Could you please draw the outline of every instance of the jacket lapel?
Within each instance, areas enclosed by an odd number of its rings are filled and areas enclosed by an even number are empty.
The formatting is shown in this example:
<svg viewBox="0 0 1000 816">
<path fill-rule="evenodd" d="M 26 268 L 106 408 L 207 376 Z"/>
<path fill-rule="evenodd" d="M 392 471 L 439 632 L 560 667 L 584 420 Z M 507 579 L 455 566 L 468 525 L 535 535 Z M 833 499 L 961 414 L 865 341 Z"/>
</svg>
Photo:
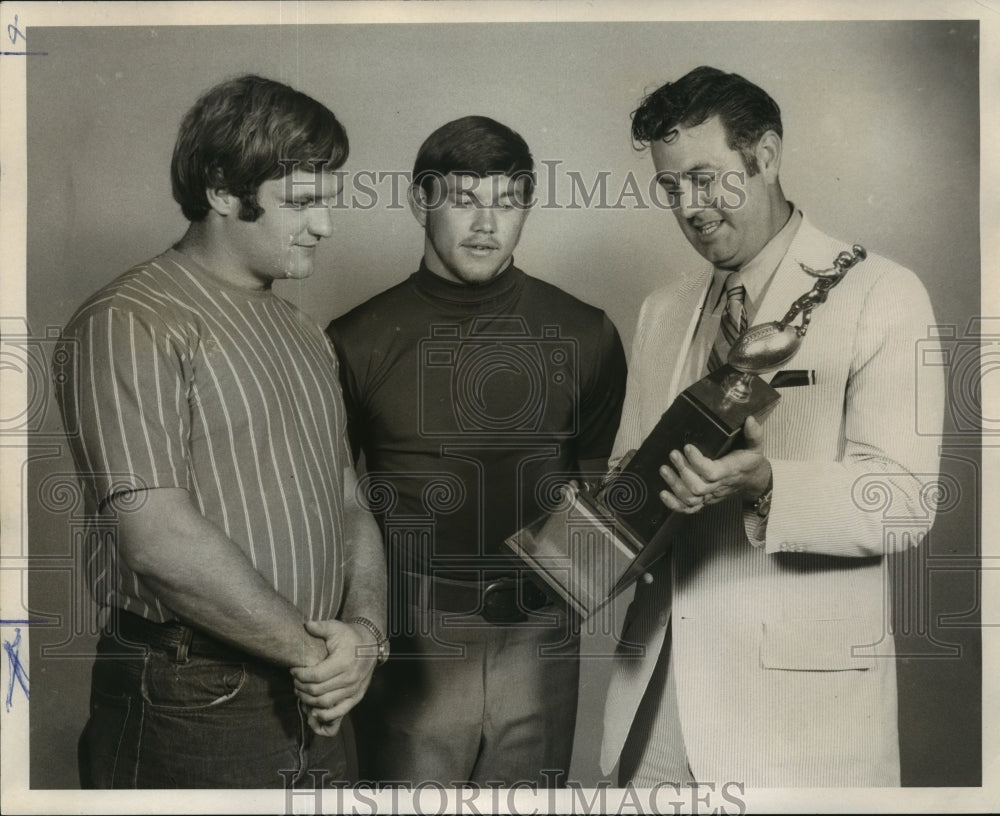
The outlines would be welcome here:
<svg viewBox="0 0 1000 816">
<path fill-rule="evenodd" d="M 712 279 L 713 271 L 712 266 L 706 266 L 700 273 L 689 278 L 680 289 L 677 296 L 674 316 L 678 324 L 687 323 L 685 333 L 676 335 L 681 341 L 677 348 L 671 350 L 674 363 L 668 391 L 669 399 L 668 404 L 674 400 L 680 391 L 680 379 L 699 320 L 706 295 Z"/>
</svg>

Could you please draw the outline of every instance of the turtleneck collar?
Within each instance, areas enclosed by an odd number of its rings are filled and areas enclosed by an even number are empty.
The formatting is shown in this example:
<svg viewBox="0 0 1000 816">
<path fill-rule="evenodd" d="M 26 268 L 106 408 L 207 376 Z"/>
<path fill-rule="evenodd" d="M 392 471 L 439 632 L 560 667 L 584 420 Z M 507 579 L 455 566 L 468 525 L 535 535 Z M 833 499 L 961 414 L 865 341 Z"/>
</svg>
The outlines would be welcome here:
<svg viewBox="0 0 1000 816">
<path fill-rule="evenodd" d="M 450 281 L 431 271 L 422 259 L 418 272 L 414 273 L 411 279 L 419 295 L 429 302 L 437 306 L 466 313 L 470 312 L 487 313 L 500 311 L 518 296 L 524 284 L 525 273 L 516 267 L 513 259 L 507 268 L 490 280 L 482 284 L 466 284 Z"/>
</svg>

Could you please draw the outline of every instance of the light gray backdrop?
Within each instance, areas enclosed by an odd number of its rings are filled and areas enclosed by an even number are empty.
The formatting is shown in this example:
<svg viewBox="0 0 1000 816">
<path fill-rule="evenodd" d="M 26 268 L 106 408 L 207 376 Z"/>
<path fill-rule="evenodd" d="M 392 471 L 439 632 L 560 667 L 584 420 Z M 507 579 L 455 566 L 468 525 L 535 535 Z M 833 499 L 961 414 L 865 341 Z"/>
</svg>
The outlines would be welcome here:
<svg viewBox="0 0 1000 816">
<path fill-rule="evenodd" d="M 765 87 L 782 107 L 785 126 L 784 188 L 817 226 L 914 268 L 930 290 L 939 323 L 954 327 L 957 359 L 970 359 L 964 331 L 980 305 L 978 23 L 977 22 L 592 23 L 31 29 L 31 47 L 49 54 L 28 63 L 28 310 L 31 333 L 44 340 L 97 287 L 180 238 L 186 224 L 170 195 L 169 161 L 179 119 L 200 92 L 226 76 L 252 71 L 288 82 L 332 107 L 352 138 L 348 171 L 407 172 L 422 139 L 443 122 L 470 113 L 490 115 L 524 135 L 541 167 L 538 207 L 530 216 L 516 258 L 520 267 L 606 309 L 629 346 L 640 301 L 674 271 L 697 261 L 668 213 L 622 193 L 633 173 L 644 200 L 651 170 L 649 155 L 632 150 L 628 117 L 644 93 L 702 63 L 736 71 Z M 979 436 L 970 429 L 972 383 L 967 379 L 954 407 L 945 459 L 952 491 L 927 548 L 897 565 L 909 588 L 899 610 L 901 729 L 905 784 L 974 785 L 979 782 L 980 692 L 977 576 L 968 565 L 979 549 Z M 55 410 L 40 401 L 27 498 L 34 571 L 29 582 L 31 616 L 50 623 L 32 628 L 31 787 L 63 788 L 76 786 L 75 743 L 86 716 L 94 610 L 81 588 L 75 554 L 78 506 L 57 488 L 72 470 Z M 314 277 L 279 290 L 322 324 L 415 270 L 422 246 L 421 232 L 386 180 L 376 202 L 359 190 L 355 206 L 336 213 L 334 237 L 322 243 Z M 601 778 L 595 763 L 611 639 L 599 630 L 587 636 L 573 778 L 587 785 Z M 572 205 L 572 173 L 591 187 L 605 173 L 607 207 Z"/>
</svg>

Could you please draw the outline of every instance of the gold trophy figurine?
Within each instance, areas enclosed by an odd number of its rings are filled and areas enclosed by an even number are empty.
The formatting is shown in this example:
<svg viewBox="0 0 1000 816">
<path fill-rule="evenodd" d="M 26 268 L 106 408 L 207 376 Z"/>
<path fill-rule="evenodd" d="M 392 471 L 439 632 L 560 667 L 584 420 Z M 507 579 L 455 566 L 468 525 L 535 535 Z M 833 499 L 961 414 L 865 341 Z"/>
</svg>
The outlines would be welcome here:
<svg viewBox="0 0 1000 816">
<path fill-rule="evenodd" d="M 868 256 L 862 245 L 854 244 L 851 253 L 841 251 L 829 269 L 815 270 L 800 262 L 801 269 L 807 274 L 817 279 L 812 289 L 796 299 L 782 319 L 750 327 L 741 334 L 729 351 L 727 362 L 735 371 L 726 378 L 726 398 L 743 404 L 749 400 L 752 377 L 778 369 L 789 361 L 797 352 L 807 332 L 813 309 L 826 300 L 830 290 L 837 285 L 851 268 Z M 802 321 L 798 326 L 790 326 L 792 322 L 801 313 Z"/>
</svg>

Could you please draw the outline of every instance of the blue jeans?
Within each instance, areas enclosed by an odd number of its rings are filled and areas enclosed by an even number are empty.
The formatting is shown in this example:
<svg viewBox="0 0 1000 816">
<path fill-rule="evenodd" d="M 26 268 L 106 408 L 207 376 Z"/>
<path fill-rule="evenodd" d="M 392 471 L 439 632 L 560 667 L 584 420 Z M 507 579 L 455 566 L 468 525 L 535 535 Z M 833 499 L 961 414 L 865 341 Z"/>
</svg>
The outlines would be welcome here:
<svg viewBox="0 0 1000 816">
<path fill-rule="evenodd" d="M 288 669 L 247 657 L 245 662 L 192 655 L 182 662 L 168 652 L 152 648 L 123 655 L 121 644 L 102 634 L 92 675 L 90 716 L 80 741 L 81 784 L 85 788 L 238 788 L 327 787 L 348 781 L 347 757 L 343 736 L 319 737 L 310 730 L 299 707 Z"/>
</svg>

